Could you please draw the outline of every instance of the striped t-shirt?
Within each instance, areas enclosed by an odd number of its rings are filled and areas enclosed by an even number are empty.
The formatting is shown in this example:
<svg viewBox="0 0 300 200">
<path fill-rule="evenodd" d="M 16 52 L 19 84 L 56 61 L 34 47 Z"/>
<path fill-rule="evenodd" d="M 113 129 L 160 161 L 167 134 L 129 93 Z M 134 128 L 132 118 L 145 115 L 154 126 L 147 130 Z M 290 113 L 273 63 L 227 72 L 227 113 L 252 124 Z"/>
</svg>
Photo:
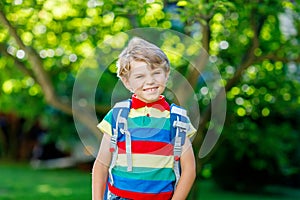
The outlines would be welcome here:
<svg viewBox="0 0 300 200">
<path fill-rule="evenodd" d="M 174 190 L 175 176 L 173 169 L 174 160 L 172 140 L 170 132 L 170 106 L 162 95 L 158 101 L 151 103 L 146 103 L 138 99 L 133 94 L 131 107 L 127 121 L 128 121 L 128 129 L 130 133 L 132 142 L 131 146 L 132 154 L 132 159 L 133 171 L 127 171 L 127 164 L 125 146 L 125 136 L 121 134 L 121 136 L 118 140 L 118 155 L 115 166 L 112 170 L 113 180 L 114 181 L 113 186 L 109 181 L 109 190 L 114 194 L 121 197 L 131 199 L 163 199 L 161 200 L 171 199 Z M 112 135 L 111 120 L 112 122 L 112 109 L 104 118 L 98 126 L 99 129 L 104 133 Z M 191 137 L 196 131 L 190 122 L 190 127 L 187 133 L 187 137 Z"/>
</svg>

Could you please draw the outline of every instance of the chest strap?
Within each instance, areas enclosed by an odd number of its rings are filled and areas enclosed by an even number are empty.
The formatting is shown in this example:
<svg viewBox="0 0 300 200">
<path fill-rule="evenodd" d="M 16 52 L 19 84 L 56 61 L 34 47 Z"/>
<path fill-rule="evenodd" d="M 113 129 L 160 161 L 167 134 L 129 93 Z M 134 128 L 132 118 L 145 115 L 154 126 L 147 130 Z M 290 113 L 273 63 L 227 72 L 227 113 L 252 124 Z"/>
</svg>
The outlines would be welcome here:
<svg viewBox="0 0 300 200">
<path fill-rule="evenodd" d="M 174 146 L 174 152 L 173 150 L 174 158 L 174 165 L 173 169 L 175 174 L 176 179 L 175 186 L 177 185 L 180 178 L 181 171 L 180 164 L 180 159 L 182 152 L 182 146 L 184 145 L 187 131 L 188 131 L 189 126 L 187 118 L 187 111 L 179 106 L 172 104 L 170 110 L 171 131 L 172 142 Z"/>
<path fill-rule="evenodd" d="M 112 169 L 113 169 L 116 163 L 117 158 L 118 154 L 118 148 L 117 144 L 118 138 L 122 135 L 120 134 L 125 134 L 126 149 L 127 167 L 127 171 L 132 171 L 132 163 L 131 142 L 131 138 L 129 130 L 128 132 L 128 127 L 127 120 L 130 109 L 131 101 L 129 100 L 128 100 L 116 103 L 112 110 L 112 134 L 110 144 L 110 152 L 112 152 L 112 158 L 109 169 L 109 176 L 111 184 L 113 185 Z"/>
</svg>

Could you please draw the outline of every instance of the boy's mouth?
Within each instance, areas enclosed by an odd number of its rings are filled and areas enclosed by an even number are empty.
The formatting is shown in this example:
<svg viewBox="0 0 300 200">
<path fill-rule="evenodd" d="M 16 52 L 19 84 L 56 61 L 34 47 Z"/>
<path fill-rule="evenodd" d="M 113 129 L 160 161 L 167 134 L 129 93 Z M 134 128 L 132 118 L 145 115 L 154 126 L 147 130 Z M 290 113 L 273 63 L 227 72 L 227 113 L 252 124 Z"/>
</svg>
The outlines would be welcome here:
<svg viewBox="0 0 300 200">
<path fill-rule="evenodd" d="M 149 88 L 143 89 L 143 91 L 150 92 L 156 91 L 158 88 L 159 87 L 151 87 L 153 88 Z"/>
</svg>

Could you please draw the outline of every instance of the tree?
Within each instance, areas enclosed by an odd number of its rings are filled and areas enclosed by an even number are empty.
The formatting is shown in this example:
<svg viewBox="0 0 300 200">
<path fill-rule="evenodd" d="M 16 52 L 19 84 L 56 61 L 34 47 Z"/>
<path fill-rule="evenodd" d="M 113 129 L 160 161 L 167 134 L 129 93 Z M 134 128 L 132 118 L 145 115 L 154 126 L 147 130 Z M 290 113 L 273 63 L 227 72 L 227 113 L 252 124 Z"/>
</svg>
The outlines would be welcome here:
<svg viewBox="0 0 300 200">
<path fill-rule="evenodd" d="M 15 112 L 26 117 L 37 118 L 41 112 L 46 116 L 51 116 L 53 110 L 71 115 L 73 114 L 95 134 L 97 134 L 96 121 L 89 114 L 85 115 L 80 111 L 72 113 L 71 98 L 71 90 L 80 67 L 90 55 L 95 54 L 95 49 L 107 39 L 137 27 L 157 27 L 179 31 L 200 43 L 209 56 L 208 60 L 200 60 L 203 72 L 207 61 L 217 66 L 222 76 L 221 84 L 227 93 L 227 117 L 221 138 L 223 142 L 218 143 L 221 149 L 223 144 L 228 144 L 232 149 L 226 154 L 216 151 L 214 155 L 216 161 L 213 166 L 223 165 L 225 161 L 219 158 L 234 156 L 233 161 L 240 161 L 247 158 L 252 168 L 265 170 L 270 165 L 262 162 L 266 156 L 278 164 L 280 170 L 294 166 L 288 160 L 288 155 L 295 151 L 295 143 L 288 147 L 276 148 L 277 144 L 285 146 L 278 141 L 289 141 L 299 137 L 295 132 L 299 124 L 297 120 L 290 121 L 295 114 L 299 115 L 299 27 L 299 5 L 291 1 L 258 0 L 253 2 L 235 1 L 141 1 L 129 1 L 125 3 L 110 0 L 81 2 L 73 0 L 64 1 L 64 5 L 59 1 L 12 1 L 1 2 L 0 21 L 0 35 L 1 47 L 0 68 L 5 70 L 1 75 L 2 94 L 0 102 L 2 112 Z M 210 129 L 215 130 L 211 118 L 211 102 L 220 94 L 212 92 L 202 80 L 208 79 L 204 73 L 200 73 L 180 56 L 175 58 L 170 58 L 173 66 L 185 76 L 199 98 L 199 106 L 202 111 L 197 135 L 193 142 L 197 155 L 206 133 Z M 109 88 L 97 87 L 96 101 L 97 115 L 102 116 L 109 108 L 109 96 L 117 81 L 114 77 L 114 67 L 109 67 L 103 74 L 101 80 Z M 254 146 L 273 148 L 279 153 L 275 156 L 266 154 L 266 150 L 258 148 L 248 150 L 259 137 L 276 138 L 271 141 L 264 140 Z M 112 43 L 101 49 L 111 54 L 113 48 L 121 50 L 126 43 L 118 44 Z M 176 51 L 187 52 L 186 44 L 179 39 L 175 45 L 169 38 Z M 288 134 L 274 134 L 270 126 L 288 133 Z M 89 68 L 97 68 L 97 62 L 89 62 Z M 273 125 L 273 121 L 280 118 L 283 124 Z M 261 155 L 257 163 L 255 155 Z M 19 102 L 17 110 L 14 102 Z M 93 77 L 93 72 L 86 75 Z M 197 174 L 201 173 L 200 166 Z M 52 111 L 47 113 L 50 107 Z M 206 162 L 202 161 L 198 166 Z M 259 123 L 263 120 L 264 124 Z"/>
<path fill-rule="evenodd" d="M 299 51 L 296 46 L 290 43 L 299 44 L 299 34 L 296 30 L 299 25 L 296 12 L 300 6 L 288 1 L 279 2 L 273 1 L 259 1 L 251 3 L 236 1 L 222 1 L 215 3 L 211 1 L 187 3 L 182 1 L 185 20 L 191 24 L 201 24 L 202 30 L 201 36 L 203 47 L 207 49 L 210 55 L 215 56 L 215 61 L 223 74 L 228 103 L 228 110 L 225 127 L 223 131 L 224 147 L 217 149 L 221 152 L 216 154 L 213 162 L 214 174 L 220 184 L 227 188 L 242 189 L 256 189 L 272 180 L 267 178 L 284 174 L 284 170 L 295 168 L 299 169 L 299 165 L 293 165 L 289 158 L 290 153 L 295 151 L 296 145 L 293 141 L 299 141 L 299 135 L 295 133 L 298 128 L 298 122 L 290 123 L 292 118 L 288 117 L 283 113 L 289 113 L 290 116 L 299 116 L 299 104 L 298 100 L 299 90 L 299 71 L 295 69 L 299 64 Z M 199 127 L 200 132 L 206 129 L 210 111 L 204 113 Z M 234 166 L 240 167 L 244 176 L 235 176 L 237 171 Z M 194 143 L 200 144 L 203 134 L 199 134 Z M 279 120 L 282 124 L 273 125 L 272 122 Z M 260 176 L 259 180 L 253 178 L 255 173 Z M 267 149 L 273 149 L 276 155 L 270 153 Z M 197 12 L 197 8 L 203 8 L 203 12 Z M 223 173 L 226 165 L 230 170 Z M 283 145 L 288 141 L 292 145 Z M 290 106 L 293 110 L 285 111 Z M 270 121 L 265 124 L 260 121 Z M 289 27 L 289 30 L 285 29 L 285 25 Z M 277 134 L 275 130 L 282 130 Z"/>
</svg>

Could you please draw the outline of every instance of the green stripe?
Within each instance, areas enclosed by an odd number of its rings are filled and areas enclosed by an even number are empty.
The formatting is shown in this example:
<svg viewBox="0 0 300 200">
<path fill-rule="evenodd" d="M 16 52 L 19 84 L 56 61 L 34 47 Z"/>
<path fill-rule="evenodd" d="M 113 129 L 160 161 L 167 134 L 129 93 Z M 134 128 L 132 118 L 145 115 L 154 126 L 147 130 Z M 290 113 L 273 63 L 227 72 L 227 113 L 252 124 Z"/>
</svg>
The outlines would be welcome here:
<svg viewBox="0 0 300 200">
<path fill-rule="evenodd" d="M 149 128 L 159 128 L 167 130 L 170 130 L 170 119 L 168 118 L 158 118 L 143 116 L 139 116 L 141 117 L 128 118 L 128 126 L 131 128 L 142 128 L 140 127 Z M 111 124 L 112 113 L 110 109 L 110 112 L 105 116 L 104 120 Z"/>
<path fill-rule="evenodd" d="M 167 130 L 171 129 L 170 128 L 170 122 L 169 118 L 160 118 L 148 117 L 144 116 L 142 117 L 128 118 L 128 126 L 131 128 L 142 128 L 140 127 L 149 128 L 159 128 Z"/>
<path fill-rule="evenodd" d="M 133 167 L 133 171 L 129 172 L 127 172 L 127 167 L 126 167 L 117 166 L 113 168 L 112 173 L 118 176 L 125 178 L 133 179 L 148 180 L 175 180 L 175 176 L 174 172 L 172 168 L 162 168 L 164 169 L 158 168 L 147 168 L 137 167 Z"/>
</svg>

